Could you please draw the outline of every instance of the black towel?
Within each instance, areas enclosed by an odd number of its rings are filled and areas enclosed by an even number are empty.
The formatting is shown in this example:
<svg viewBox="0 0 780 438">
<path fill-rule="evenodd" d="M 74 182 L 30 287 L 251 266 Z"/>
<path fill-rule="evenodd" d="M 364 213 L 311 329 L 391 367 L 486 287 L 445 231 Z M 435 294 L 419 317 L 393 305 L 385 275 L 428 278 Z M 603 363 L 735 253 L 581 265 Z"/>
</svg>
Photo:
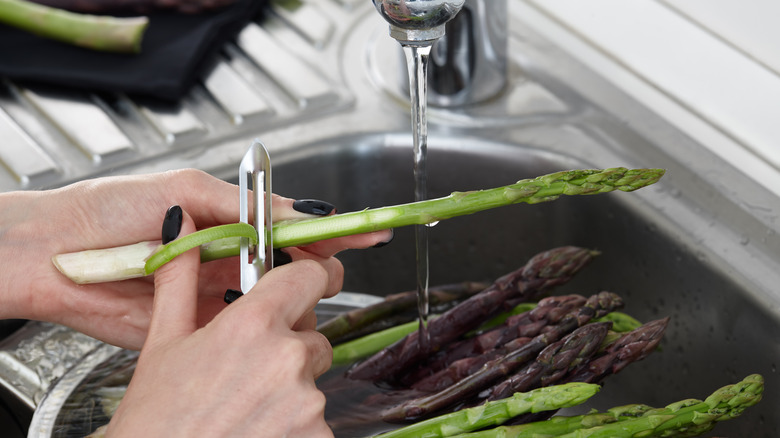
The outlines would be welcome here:
<svg viewBox="0 0 780 438">
<path fill-rule="evenodd" d="M 116 54 L 93 51 L 38 37 L 4 25 L 0 25 L 0 75 L 13 80 L 70 87 L 84 90 L 106 92 L 121 92 L 154 97 L 167 100 L 179 100 L 195 82 L 201 69 L 205 67 L 226 41 L 233 38 L 250 20 L 258 20 L 268 0 L 237 0 L 235 4 L 215 12 L 192 15 L 169 13 L 148 14 L 150 22 L 144 36 L 141 53 L 136 55 Z"/>
</svg>

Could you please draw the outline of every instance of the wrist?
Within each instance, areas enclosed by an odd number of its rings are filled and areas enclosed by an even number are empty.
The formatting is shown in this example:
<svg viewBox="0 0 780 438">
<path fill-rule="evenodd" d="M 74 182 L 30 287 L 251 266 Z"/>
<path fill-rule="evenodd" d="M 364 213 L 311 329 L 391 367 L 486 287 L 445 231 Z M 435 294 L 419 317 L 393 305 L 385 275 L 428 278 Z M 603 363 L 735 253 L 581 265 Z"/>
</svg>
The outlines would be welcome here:
<svg viewBox="0 0 780 438">
<path fill-rule="evenodd" d="M 29 252 L 35 251 L 36 245 L 31 245 L 35 235 L 35 225 L 30 217 L 34 215 L 32 210 L 33 198 L 37 195 L 33 192 L 9 192 L 0 194 L 0 261 L 0 319 L 15 318 L 31 319 L 30 305 L 35 266 L 30 264 Z"/>
</svg>

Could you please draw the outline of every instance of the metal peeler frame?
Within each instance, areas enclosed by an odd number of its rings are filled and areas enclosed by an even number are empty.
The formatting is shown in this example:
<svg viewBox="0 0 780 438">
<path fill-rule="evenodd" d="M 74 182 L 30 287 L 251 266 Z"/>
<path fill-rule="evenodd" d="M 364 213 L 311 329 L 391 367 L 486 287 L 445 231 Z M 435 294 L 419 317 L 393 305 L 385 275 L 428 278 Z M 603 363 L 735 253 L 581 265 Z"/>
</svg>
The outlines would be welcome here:
<svg viewBox="0 0 780 438">
<path fill-rule="evenodd" d="M 252 196 L 253 202 L 254 227 L 258 234 L 258 242 L 253 246 L 247 238 L 241 238 L 240 249 L 241 290 L 245 295 L 257 283 L 261 276 L 273 267 L 272 207 L 271 166 L 269 153 L 261 141 L 255 139 L 241 161 L 239 168 L 240 209 L 240 222 L 249 223 L 249 196 Z M 252 187 L 247 186 L 251 177 Z M 253 259 L 250 262 L 250 253 Z"/>
</svg>

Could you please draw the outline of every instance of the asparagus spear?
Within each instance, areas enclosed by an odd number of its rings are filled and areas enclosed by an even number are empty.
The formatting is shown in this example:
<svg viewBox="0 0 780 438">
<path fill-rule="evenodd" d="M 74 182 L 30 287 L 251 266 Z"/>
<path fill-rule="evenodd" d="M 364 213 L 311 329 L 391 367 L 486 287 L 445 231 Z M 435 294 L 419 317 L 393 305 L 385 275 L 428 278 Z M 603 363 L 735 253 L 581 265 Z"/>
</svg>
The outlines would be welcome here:
<svg viewBox="0 0 780 438">
<path fill-rule="evenodd" d="M 662 338 L 669 321 L 668 317 L 652 321 L 630 332 L 626 333 L 608 347 L 601 355 L 571 371 L 566 381 L 577 381 L 595 383 L 600 383 L 606 376 L 619 372 L 629 364 L 643 359 L 656 349 Z"/>
<path fill-rule="evenodd" d="M 273 243 L 276 248 L 306 245 L 320 240 L 410 225 L 421 225 L 502 206 L 519 203 L 531 204 L 555 200 L 562 195 L 580 195 L 604 193 L 615 190 L 632 191 L 657 182 L 664 174 L 664 169 L 637 169 L 612 168 L 601 170 L 575 170 L 558 172 L 531 179 L 525 179 L 511 185 L 490 189 L 466 192 L 454 192 L 448 197 L 298 221 L 283 221 L 273 225 Z M 101 272 L 100 281 L 112 281 L 148 275 L 178 254 L 167 245 L 150 251 L 143 258 L 136 252 L 126 256 L 132 260 L 122 260 L 118 265 L 133 267 L 126 270 L 111 270 L 112 262 L 108 262 L 106 269 L 110 272 Z M 92 277 L 79 275 L 80 271 L 85 271 L 84 264 L 91 264 L 107 255 L 101 254 L 99 250 L 86 257 L 71 254 L 67 264 L 57 261 L 62 256 L 55 256 L 54 262 L 65 275 L 79 283 L 96 282 Z M 215 254 L 210 252 L 213 248 L 201 249 L 201 260 L 238 255 L 238 239 L 230 239 L 211 246 L 219 249 Z M 114 251 L 110 256 L 114 258 L 125 258 L 121 251 Z M 159 261 L 151 264 L 151 257 Z M 143 262 L 150 257 L 150 263 Z M 146 245 L 157 247 L 154 243 Z M 190 238 L 186 236 L 179 240 Z M 226 236 L 214 237 L 220 239 Z"/>
<path fill-rule="evenodd" d="M 418 329 L 419 325 L 418 321 L 412 321 L 392 327 L 333 346 L 333 355 L 332 366 L 345 365 L 366 357 L 379 351 L 389 345 L 401 339 L 410 333 Z"/>
<path fill-rule="evenodd" d="M 274 244 L 282 246 L 298 246 L 324 239 L 410 225 L 422 225 L 498 207 L 519 203 L 533 204 L 555 200 L 562 195 L 581 195 L 605 193 L 617 190 L 632 191 L 657 182 L 664 173 L 664 169 L 638 169 L 613 168 L 601 170 L 574 170 L 558 172 L 531 179 L 525 179 L 511 185 L 490 189 L 465 192 L 455 192 L 446 197 L 412 203 L 293 222 L 274 230 Z"/>
<path fill-rule="evenodd" d="M 148 24 L 148 19 L 144 17 L 129 17 L 123 18 L 75 13 L 22 0 L 0 0 L 0 22 L 43 37 L 94 50 L 125 53 L 136 53 L 140 52 L 143 34 Z"/>
<path fill-rule="evenodd" d="M 391 315 L 412 309 L 416 312 L 417 300 L 417 290 L 398 293 L 387 296 L 384 300 L 376 304 L 342 313 L 324 322 L 317 327 L 317 331 L 326 336 L 333 345 L 345 339 L 352 333 L 358 332 L 362 328 Z M 429 300 L 431 306 L 436 306 L 441 304 L 464 299 L 488 287 L 488 283 L 476 282 L 463 282 L 454 284 L 435 286 L 429 288 Z M 409 320 L 415 319 L 415 314 Z"/>
<path fill-rule="evenodd" d="M 591 358 L 594 351 L 589 352 L 587 360 L 583 361 L 576 367 L 567 367 L 565 371 L 570 371 L 564 381 L 578 381 L 592 383 L 600 383 L 610 374 L 617 373 L 631 363 L 643 359 L 655 349 L 662 338 L 670 318 L 664 318 L 647 323 L 634 330 L 623 335 L 608 345 L 605 351 Z M 526 380 L 530 378 L 531 373 L 527 370 L 523 370 L 492 388 L 488 399 L 493 400 L 503 398 L 516 391 L 522 391 L 528 388 Z M 555 379 L 564 378 L 563 374 L 558 374 Z M 542 364 L 551 360 L 542 358 Z M 545 385 L 552 383 L 548 381 Z"/>
<path fill-rule="evenodd" d="M 458 438 L 491 438 L 495 437 L 510 438 L 553 436 L 569 438 L 589 438 L 606 437 L 615 438 L 640 436 L 644 438 L 673 436 L 678 437 L 688 437 L 697 436 L 714 428 L 717 422 L 739 417 L 745 409 L 756 404 L 761 400 L 764 387 L 764 381 L 762 375 L 754 374 L 748 376 L 740 382 L 720 388 L 703 401 L 689 399 L 670 404 L 660 409 L 653 409 L 644 405 L 629 405 L 610 409 L 604 413 L 593 413 L 570 417 L 554 417 L 550 420 L 546 421 L 513 426 L 503 426 L 479 432 L 458 435 Z"/>
<path fill-rule="evenodd" d="M 502 423 L 508 419 L 527 412 L 537 412 L 575 406 L 583 402 L 597 393 L 599 389 L 598 385 L 578 383 L 568 383 L 568 384 L 538 389 L 525 393 L 516 393 L 512 397 L 497 401 L 489 402 L 481 406 L 461 410 L 420 422 L 379 435 L 382 438 L 392 438 L 447 437 Z"/>
<path fill-rule="evenodd" d="M 585 326 L 584 330 L 597 330 L 585 325 L 595 317 L 600 317 L 622 305 L 622 300 L 616 294 L 602 292 L 589 298 L 588 304 L 562 319 L 560 323 L 520 347 L 497 359 L 491 361 L 474 373 L 441 391 L 413 399 L 383 411 L 382 418 L 386 421 L 408 421 L 428 416 L 475 395 L 481 391 L 489 388 L 503 378 L 513 373 L 535 357 L 546 347 L 578 327 Z M 443 320 L 442 316 L 436 320 Z"/>
<path fill-rule="evenodd" d="M 612 322 L 612 332 L 622 333 L 631 331 L 641 326 L 643 324 L 633 317 L 623 312 L 616 311 L 608 314 L 603 317 L 598 319 L 599 322 L 604 321 L 608 321 Z"/>
<path fill-rule="evenodd" d="M 117 0 L 110 1 L 101 0 L 31 0 L 35 3 L 77 12 L 88 13 L 116 14 L 160 12 L 174 12 L 188 14 L 210 12 L 234 3 L 234 0 L 204 0 L 200 1 L 186 0 Z"/>
<path fill-rule="evenodd" d="M 376 331 L 334 346 L 333 347 L 333 358 L 332 365 L 336 366 L 349 364 L 374 354 L 386 347 L 401 339 L 410 333 L 418 329 L 419 325 L 418 321 L 408 321 L 410 322 L 400 324 L 381 330 Z M 505 316 L 522 313 L 528 309 L 535 307 L 530 303 L 524 303 L 517 306 L 509 312 L 502 314 Z M 437 315 L 433 315 L 431 318 L 437 317 Z"/>
<path fill-rule="evenodd" d="M 557 437 L 579 430 L 619 421 L 623 419 L 637 417 L 652 409 L 649 405 L 633 404 L 610 409 L 604 413 L 592 412 L 588 414 L 573 416 L 556 416 L 546 420 L 508 426 L 504 425 L 480 431 L 456 435 L 452 438 L 527 438 Z"/>
<path fill-rule="evenodd" d="M 591 383 L 602 383 L 606 377 L 621 370 L 630 363 L 641 360 L 656 349 L 664 334 L 669 318 L 664 318 L 642 325 L 627 333 L 616 333 L 611 330 L 603 342 L 604 350 L 586 362 L 580 365 L 557 382 L 561 383 L 576 381 Z M 512 419 L 508 424 L 520 424 L 544 420 L 552 416 L 555 412 L 545 412 L 536 414 L 529 414 Z M 500 384 L 491 390 L 494 395 L 488 396 L 489 400 L 501 397 Z M 598 318 L 602 320 L 606 318 Z"/>
<path fill-rule="evenodd" d="M 493 388 L 490 394 L 489 400 L 497 400 L 510 396 L 514 393 L 526 391 L 538 387 L 548 386 L 554 384 L 572 368 L 586 361 L 597 351 L 612 325 L 610 322 L 593 322 L 577 329 L 562 339 L 550 345 L 540 352 L 536 359 L 508 378 Z"/>
<path fill-rule="evenodd" d="M 471 374 L 470 369 L 478 367 L 501 354 L 498 349 L 509 342 L 519 338 L 524 338 L 529 342 L 531 337 L 536 336 L 546 327 L 556 324 L 564 316 L 581 307 L 587 302 L 586 298 L 579 295 L 565 295 L 545 298 L 539 301 L 538 306 L 527 312 L 508 318 L 504 324 L 480 334 L 452 344 L 422 364 L 417 371 L 410 372 L 403 380 L 408 386 L 425 391 L 438 391 L 443 389 L 466 375 Z"/>
<path fill-rule="evenodd" d="M 574 247 L 560 247 L 535 255 L 525 266 L 498 279 L 489 288 L 461 303 L 430 322 L 428 326 L 429 339 L 428 344 L 429 350 L 423 350 L 420 345 L 418 332 L 413 332 L 403 339 L 388 347 L 349 370 L 347 376 L 354 379 L 376 381 L 380 380 L 389 381 L 397 380 L 399 375 L 431 352 L 435 352 L 492 316 L 502 311 L 502 305 L 512 298 L 530 299 L 551 288 L 567 281 L 596 255 L 593 251 Z"/>
</svg>

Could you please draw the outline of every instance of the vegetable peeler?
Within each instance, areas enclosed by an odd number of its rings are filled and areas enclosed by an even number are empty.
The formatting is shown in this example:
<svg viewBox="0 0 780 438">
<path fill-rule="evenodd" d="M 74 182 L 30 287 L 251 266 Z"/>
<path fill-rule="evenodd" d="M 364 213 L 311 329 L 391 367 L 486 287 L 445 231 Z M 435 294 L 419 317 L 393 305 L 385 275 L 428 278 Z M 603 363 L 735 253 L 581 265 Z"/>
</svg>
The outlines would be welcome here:
<svg viewBox="0 0 780 438">
<path fill-rule="evenodd" d="M 240 238 L 240 275 L 241 293 L 246 294 L 257 283 L 261 276 L 273 267 L 272 210 L 271 166 L 269 153 L 262 142 L 255 139 L 241 161 L 239 168 L 240 209 L 240 222 L 249 224 L 249 197 L 252 196 L 253 224 L 258 236 L 257 243 L 253 244 L 248 238 Z"/>
</svg>

